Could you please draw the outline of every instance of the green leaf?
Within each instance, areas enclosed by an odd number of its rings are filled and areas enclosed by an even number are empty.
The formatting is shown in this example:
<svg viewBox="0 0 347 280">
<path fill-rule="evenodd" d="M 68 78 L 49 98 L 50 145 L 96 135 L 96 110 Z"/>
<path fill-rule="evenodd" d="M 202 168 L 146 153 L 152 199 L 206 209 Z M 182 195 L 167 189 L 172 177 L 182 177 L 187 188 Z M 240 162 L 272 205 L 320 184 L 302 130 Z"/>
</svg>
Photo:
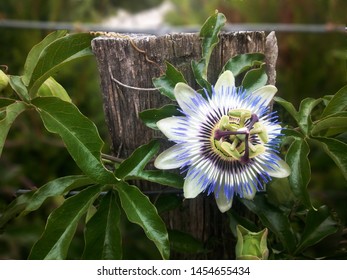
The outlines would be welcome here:
<svg viewBox="0 0 347 280">
<path fill-rule="evenodd" d="M 236 229 L 237 225 L 240 225 L 250 230 L 250 231 L 257 232 L 259 231 L 259 229 L 253 222 L 246 218 L 238 214 L 235 210 L 231 209 L 227 212 L 227 214 L 229 218 L 229 224 L 231 231 L 235 238 L 236 236 L 237 238 L 237 231 Z"/>
<path fill-rule="evenodd" d="M 56 40 L 43 49 L 36 65 L 33 70 L 29 85 L 29 95 L 31 96 L 35 95 L 39 88 L 45 80 L 51 76 L 61 68 L 70 62 L 83 57 L 92 55 L 91 46 L 90 48 L 92 36 L 88 33 L 78 33 L 65 36 Z"/>
<path fill-rule="evenodd" d="M 294 141 L 289 148 L 286 155 L 286 161 L 291 168 L 291 173 L 288 178 L 293 194 L 308 208 L 312 208 L 312 206 L 307 188 L 309 182 L 311 178 L 311 172 L 310 163 L 308 157 L 310 150 L 309 146 L 305 139 L 299 138 L 295 138 Z"/>
<path fill-rule="evenodd" d="M 34 192 L 30 190 L 30 192 L 23 194 L 19 196 L 9 204 L 5 210 L 4 210 L 0 216 L 0 229 L 1 229 L 11 220 L 20 214 L 25 208 L 31 199 L 32 196 Z"/>
<path fill-rule="evenodd" d="M 69 102 L 66 102 L 56 97 L 40 97 L 33 100 L 32 102 L 42 119 L 47 130 L 53 133 L 57 133 L 63 140 L 70 154 L 84 174 L 101 184 L 111 184 L 117 181 L 113 174 L 104 167 L 101 161 L 101 156 L 100 156 L 103 143 L 99 135 L 95 124 L 83 115 L 81 113 L 76 106 Z"/>
<path fill-rule="evenodd" d="M 177 208 L 182 205 L 183 198 L 181 197 L 176 193 L 172 193 L 166 194 L 168 193 L 162 193 L 164 194 L 160 194 L 155 200 L 155 206 L 159 214 L 161 214 L 165 212 L 173 210 Z"/>
<path fill-rule="evenodd" d="M 95 185 L 97 186 L 92 186 L 69 198 L 58 208 L 53 211 L 49 216 L 47 222 L 46 227 L 41 237 L 34 245 L 29 256 L 29 259 L 65 259 L 72 239 L 75 233 L 78 224 L 83 215 L 87 212 L 88 209 L 97 198 L 101 190 L 101 186 Z"/>
<path fill-rule="evenodd" d="M 178 110 L 177 106 L 169 104 L 162 107 L 158 109 L 151 109 L 145 110 L 139 113 L 139 116 L 141 119 L 145 124 L 147 126 L 153 129 L 158 130 L 156 123 L 160 120 L 164 118 L 180 115 L 180 113 Z"/>
<path fill-rule="evenodd" d="M 70 97 L 66 91 L 53 77 L 49 77 L 41 86 L 38 91 L 33 97 L 57 97 L 67 102 L 71 102 L 71 98 Z"/>
<path fill-rule="evenodd" d="M 30 99 L 27 88 L 26 87 L 23 83 L 20 76 L 11 76 L 13 75 L 9 76 L 10 80 L 9 81 L 10 85 L 12 88 L 23 101 L 27 101 L 27 103 Z"/>
<path fill-rule="evenodd" d="M 241 199 L 241 201 L 247 208 L 258 216 L 264 226 L 274 233 L 279 239 L 283 245 L 289 252 L 293 252 L 296 247 L 296 242 L 294 234 L 288 218 L 279 208 L 275 207 L 269 203 L 266 199 L 265 195 L 257 194 L 253 201 L 245 199 Z"/>
<path fill-rule="evenodd" d="M 291 103 L 287 101 L 282 98 L 278 97 L 274 97 L 274 101 L 282 106 L 294 119 L 298 124 L 299 120 L 299 114 L 296 110 L 292 103 Z"/>
<path fill-rule="evenodd" d="M 347 158 L 346 154 L 347 148 L 347 144 L 336 139 L 330 138 L 318 137 L 314 137 L 314 140 L 317 140 L 319 145 L 321 145 L 324 150 L 331 158 L 339 168 L 346 180 L 347 180 Z"/>
<path fill-rule="evenodd" d="M 202 58 L 199 63 L 203 66 L 201 70 L 203 79 L 207 80 L 207 72 L 210 59 L 213 50 L 219 41 L 218 35 L 225 24 L 226 20 L 225 16 L 221 13 L 216 13 L 209 17 L 203 25 L 200 31 L 200 38 L 202 38 Z"/>
<path fill-rule="evenodd" d="M 127 159 L 122 162 L 116 170 L 115 173 L 117 177 L 122 179 L 127 177 L 134 176 L 138 175 L 158 151 L 160 146 L 158 140 L 153 140 L 149 143 L 141 146 L 136 149 Z"/>
<path fill-rule="evenodd" d="M 207 91 L 211 96 L 212 92 L 212 87 L 211 85 L 204 76 L 205 64 L 204 60 L 200 60 L 199 62 L 193 61 L 191 63 L 192 70 L 195 78 L 197 82 L 202 88 L 207 90 Z"/>
<path fill-rule="evenodd" d="M 308 135 L 312 127 L 312 123 L 311 114 L 312 110 L 323 100 L 321 99 L 307 98 L 303 100 L 302 101 L 299 108 L 298 117 L 298 122 L 299 126 L 303 132 L 307 135 Z"/>
<path fill-rule="evenodd" d="M 122 206 L 130 222 L 137 224 L 142 227 L 146 235 L 150 240 L 154 242 L 160 253 L 163 259 L 168 259 L 170 255 L 170 247 L 167 230 L 165 224 L 160 217 L 154 205 L 149 201 L 148 197 L 143 194 L 137 187 L 129 185 L 121 180 L 116 186 L 118 191 Z"/>
<path fill-rule="evenodd" d="M 268 78 L 266 71 L 265 63 L 258 67 L 260 68 L 250 70 L 247 72 L 242 81 L 242 84 L 243 88 L 249 92 L 253 92 L 261 87 L 266 85 Z"/>
<path fill-rule="evenodd" d="M 225 65 L 223 71 L 229 70 L 233 73 L 235 77 L 240 74 L 252 68 L 256 65 L 262 65 L 265 59 L 265 55 L 261 53 L 246 53 L 248 54 L 243 54 L 237 55 L 229 59 Z"/>
<path fill-rule="evenodd" d="M 321 118 L 327 117 L 329 115 L 333 114 L 346 110 L 347 106 L 347 85 L 346 85 L 337 92 L 330 101 L 327 106 L 323 112 L 321 116 Z"/>
<path fill-rule="evenodd" d="M 331 216 L 328 208 L 324 205 L 316 210 L 311 209 L 307 215 L 304 232 L 303 232 L 300 243 L 294 253 L 299 253 L 308 248 L 316 244 L 323 239 L 328 236 L 334 233 L 338 230 L 338 224 Z"/>
<path fill-rule="evenodd" d="M 176 69 L 173 65 L 168 62 L 166 62 L 166 70 L 165 75 L 162 76 L 158 78 L 154 78 L 153 81 L 154 86 L 164 95 L 171 99 L 171 100 L 175 100 L 174 91 L 175 85 L 180 82 L 187 83 L 182 73 Z"/>
<path fill-rule="evenodd" d="M 131 180 L 135 179 L 140 180 L 144 180 L 155 183 L 176 188 L 181 189 L 183 188 L 184 180 L 182 176 L 178 174 L 169 172 L 168 171 L 158 170 L 141 170 L 143 171 L 139 171 L 136 175 L 131 176 L 127 176 L 126 179 Z"/>
<path fill-rule="evenodd" d="M 191 235 L 180 231 L 174 230 L 170 230 L 169 233 L 170 242 L 172 250 L 182 253 L 195 254 L 201 253 L 205 251 L 204 244 L 199 240 L 195 238 Z"/>
<path fill-rule="evenodd" d="M 53 32 L 48 35 L 39 43 L 34 46 L 30 51 L 27 57 L 24 67 L 24 73 L 22 79 L 23 83 L 27 86 L 29 85 L 32 74 L 36 66 L 41 54 L 46 47 L 53 42 L 58 39 L 66 35 L 67 31 L 65 30 L 60 30 Z"/>
<path fill-rule="evenodd" d="M 85 249 L 82 258 L 92 260 L 111 260 L 122 259 L 122 240 L 119 227 L 120 217 L 120 211 L 114 191 L 109 191 L 103 198 L 101 201 L 97 211 L 87 223 L 85 233 Z"/>
<path fill-rule="evenodd" d="M 48 198 L 60 195 L 63 195 L 72 190 L 80 187 L 89 185 L 93 183 L 93 181 L 87 177 L 83 175 L 72 175 L 74 176 L 69 176 L 58 178 L 47 183 L 34 192 L 22 213 L 23 216 L 30 212 L 37 210 L 44 202 Z"/>
<path fill-rule="evenodd" d="M 3 111 L 4 115 L 0 119 L 0 156 L 1 156 L 4 145 L 5 142 L 9 131 L 13 123 L 18 116 L 27 108 L 25 103 L 24 103 L 20 101 L 11 104 L 7 106 L 5 110 Z"/>
<path fill-rule="evenodd" d="M 2 98 L 1 96 L 0 101 L 0 109 L 1 109 L 10 105 L 14 103 L 15 101 L 16 103 L 16 100 L 7 98 Z M 1 120 L 1 116 L 0 118 Z"/>
<path fill-rule="evenodd" d="M 318 136 L 318 135 L 322 136 L 327 137 L 333 136 L 344 132 L 347 131 L 347 116 L 345 117 L 330 117 L 317 121 L 312 127 L 311 134 L 314 135 Z"/>
</svg>

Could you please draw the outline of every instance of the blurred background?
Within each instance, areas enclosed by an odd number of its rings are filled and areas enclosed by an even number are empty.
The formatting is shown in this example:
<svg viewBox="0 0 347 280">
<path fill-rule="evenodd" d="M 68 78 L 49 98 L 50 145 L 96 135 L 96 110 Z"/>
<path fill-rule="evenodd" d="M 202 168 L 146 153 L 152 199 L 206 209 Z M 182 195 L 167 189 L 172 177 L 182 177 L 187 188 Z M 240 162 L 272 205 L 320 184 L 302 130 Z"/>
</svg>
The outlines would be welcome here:
<svg viewBox="0 0 347 280">
<path fill-rule="evenodd" d="M 8 0 L 0 0 L 0 65 L 7 65 L 9 74 L 17 75 L 22 73 L 24 63 L 29 50 L 50 32 L 56 29 L 68 28 L 73 32 L 95 30 L 106 30 L 118 32 L 146 32 L 159 34 L 174 31 L 198 30 L 205 20 L 217 9 L 226 15 L 228 22 L 232 26 L 258 30 L 264 29 L 264 23 L 269 24 L 266 31 L 275 30 L 278 41 L 279 55 L 277 66 L 277 84 L 279 95 L 298 106 L 304 97 L 319 97 L 336 93 L 343 86 L 347 84 L 347 37 L 344 28 L 347 17 L 347 1 L 343 0 L 144 0 Z M 17 189 L 33 189 L 57 177 L 80 173 L 68 154 L 59 138 L 44 132 L 41 122 L 35 113 L 26 112 L 19 117 L 11 130 L 0 161 L 0 213 L 16 195 Z M 65 88 L 81 111 L 96 123 L 100 133 L 105 142 L 105 152 L 108 152 L 109 140 L 103 113 L 98 71 L 94 57 L 89 57 L 73 63 L 58 73 L 55 77 Z M 17 219 L 8 226 L 6 232 L 0 235 L 0 259 L 26 259 L 32 245 L 39 237 L 43 230 L 47 216 L 54 207 L 60 203 L 58 198 L 26 217 Z M 314 196 L 334 209 L 345 224 L 347 220 L 345 203 L 346 199 L 346 182 L 331 160 L 318 150 L 314 150 L 310 153 L 313 177 L 309 187 Z M 157 258 L 155 250 L 146 250 L 146 241 L 137 241 L 143 245 L 137 246 L 136 256 L 125 252 L 125 258 Z M 79 258 L 83 245 L 83 231 L 79 230 L 73 242 L 69 258 Z M 129 237 L 136 234 L 136 229 L 129 228 Z"/>
</svg>

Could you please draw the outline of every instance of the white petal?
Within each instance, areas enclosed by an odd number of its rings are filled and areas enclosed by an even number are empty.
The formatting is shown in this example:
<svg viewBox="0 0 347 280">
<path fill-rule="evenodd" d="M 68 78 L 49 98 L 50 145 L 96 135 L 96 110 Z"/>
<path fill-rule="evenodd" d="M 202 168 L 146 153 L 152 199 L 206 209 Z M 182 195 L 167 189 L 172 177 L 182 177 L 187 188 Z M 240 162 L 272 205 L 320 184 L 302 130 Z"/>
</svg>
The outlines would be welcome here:
<svg viewBox="0 0 347 280">
<path fill-rule="evenodd" d="M 255 90 L 252 94 L 252 96 L 258 96 L 261 98 L 261 102 L 259 103 L 263 103 L 264 106 L 268 106 L 271 101 L 276 93 L 277 92 L 277 88 L 275 86 L 271 85 L 267 85 Z"/>
<path fill-rule="evenodd" d="M 187 177 L 185 179 L 183 189 L 184 193 L 184 197 L 189 199 L 197 197 L 202 191 L 201 184 L 200 180 L 199 182 L 200 177 L 198 176 L 194 176 L 189 169 Z"/>
<path fill-rule="evenodd" d="M 244 188 L 243 191 L 243 198 L 247 199 L 248 200 L 253 200 L 253 199 L 255 196 L 256 192 L 256 188 L 253 182 L 251 181 L 249 181 L 250 187 L 251 190 Z"/>
<path fill-rule="evenodd" d="M 157 126 L 168 139 L 173 141 L 182 139 L 182 135 L 181 137 L 178 133 L 181 126 L 182 128 L 182 122 L 184 122 L 185 118 L 183 117 L 168 117 L 170 118 L 166 118 L 162 119 L 156 123 L 158 125 Z"/>
<path fill-rule="evenodd" d="M 182 154 L 183 149 L 182 148 L 182 144 L 176 144 L 163 152 L 157 157 L 154 163 L 154 166 L 159 169 L 173 169 L 181 167 L 186 161 L 186 159 L 182 159 L 182 157 L 177 157 Z"/>
<path fill-rule="evenodd" d="M 277 163 L 277 165 L 272 165 L 273 169 L 265 168 L 265 171 L 272 177 L 280 178 L 284 178 L 289 176 L 291 172 L 291 170 L 289 166 L 284 160 L 280 159 L 279 160 Z"/>
<path fill-rule="evenodd" d="M 233 74 L 231 71 L 227 70 L 228 71 L 223 72 L 218 79 L 214 87 L 216 92 L 221 92 L 219 91 L 223 89 L 221 88 L 234 87 L 235 85 L 235 79 Z"/>
<path fill-rule="evenodd" d="M 174 89 L 174 93 L 176 100 L 178 103 L 180 107 L 185 113 L 190 115 L 193 112 L 192 107 L 193 109 L 196 105 L 192 102 L 197 93 L 188 85 L 184 83 L 177 83 Z"/>
<path fill-rule="evenodd" d="M 223 213 L 227 211 L 231 208 L 233 200 L 232 197 L 229 201 L 226 197 L 223 190 L 218 193 L 218 198 L 215 193 L 215 199 L 218 207 L 221 212 Z"/>
</svg>

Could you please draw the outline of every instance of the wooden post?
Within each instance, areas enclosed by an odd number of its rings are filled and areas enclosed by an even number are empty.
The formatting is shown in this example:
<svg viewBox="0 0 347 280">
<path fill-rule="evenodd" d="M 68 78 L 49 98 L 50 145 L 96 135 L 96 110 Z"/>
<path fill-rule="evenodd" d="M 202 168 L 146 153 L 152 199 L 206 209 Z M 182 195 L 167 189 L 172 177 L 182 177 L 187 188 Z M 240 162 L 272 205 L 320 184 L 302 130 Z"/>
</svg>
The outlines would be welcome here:
<svg viewBox="0 0 347 280">
<path fill-rule="evenodd" d="M 169 62 L 182 71 L 187 81 L 193 88 L 197 88 L 190 66 L 191 59 L 198 60 L 201 56 L 201 43 L 198 34 L 172 34 L 161 36 L 111 34 L 110 36 L 102 36 L 95 38 L 92 42 L 93 51 L 96 57 L 101 78 L 101 83 L 106 120 L 112 141 L 112 147 L 114 154 L 120 157 L 127 157 L 139 146 L 146 143 L 152 139 L 160 137 L 160 133 L 147 128 L 138 117 L 139 112 L 146 109 L 162 107 L 169 101 L 157 91 L 149 90 L 139 90 L 135 88 L 153 88 L 152 79 L 159 76 L 165 69 L 165 60 Z M 217 208 L 213 198 L 201 194 L 198 198 L 191 200 L 184 200 L 179 209 L 165 213 L 163 217 L 169 229 L 187 232 L 205 243 L 209 251 L 196 255 L 173 254 L 171 258 L 214 259 L 231 259 L 234 255 L 234 248 L 226 214 L 221 214 Z M 277 49 L 276 38 L 272 32 L 266 39 L 264 32 L 239 32 L 235 33 L 221 33 L 219 43 L 214 50 L 209 64 L 209 79 L 212 84 L 216 81 L 221 70 L 226 61 L 234 55 L 244 53 L 261 52 L 266 54 L 268 69 L 269 83 L 275 84 L 275 64 L 277 57 Z M 158 186 L 151 186 L 147 185 L 139 186 L 143 189 L 158 189 Z"/>
</svg>

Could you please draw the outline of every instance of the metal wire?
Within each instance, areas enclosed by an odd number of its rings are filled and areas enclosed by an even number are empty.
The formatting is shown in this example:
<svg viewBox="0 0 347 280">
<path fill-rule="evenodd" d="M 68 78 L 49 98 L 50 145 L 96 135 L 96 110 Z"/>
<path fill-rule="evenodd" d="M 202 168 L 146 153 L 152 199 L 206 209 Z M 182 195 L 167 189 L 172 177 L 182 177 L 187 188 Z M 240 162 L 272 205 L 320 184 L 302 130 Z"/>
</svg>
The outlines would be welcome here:
<svg viewBox="0 0 347 280">
<path fill-rule="evenodd" d="M 164 25 L 158 28 L 147 29 L 135 28 L 130 29 L 128 28 L 121 28 L 109 27 L 104 25 L 98 24 L 83 23 L 57 22 L 31 21 L 3 19 L 0 22 L 0 28 L 32 29 L 49 30 L 55 30 L 64 29 L 72 31 L 85 31 L 83 32 L 92 31 L 112 32 L 123 33 L 137 33 L 157 35 L 161 35 L 169 33 L 174 33 L 181 32 L 185 33 L 190 32 L 198 32 L 201 27 L 195 26 L 184 26 L 176 27 Z M 279 32 L 322 33 L 335 32 L 339 33 L 347 31 L 346 26 L 338 24 L 304 24 L 258 23 L 248 23 L 244 24 L 225 24 L 224 31 L 234 32 L 241 31 L 263 31 L 267 32 L 274 31 Z"/>
</svg>

